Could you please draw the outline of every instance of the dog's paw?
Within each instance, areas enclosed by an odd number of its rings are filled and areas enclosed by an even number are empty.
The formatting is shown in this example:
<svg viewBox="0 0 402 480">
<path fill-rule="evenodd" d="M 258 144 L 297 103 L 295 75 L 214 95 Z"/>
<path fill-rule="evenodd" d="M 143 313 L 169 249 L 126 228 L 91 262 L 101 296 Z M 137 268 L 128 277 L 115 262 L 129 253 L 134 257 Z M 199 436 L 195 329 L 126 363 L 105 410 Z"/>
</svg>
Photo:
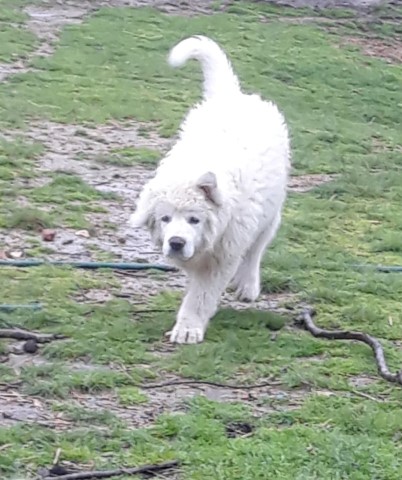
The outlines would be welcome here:
<svg viewBox="0 0 402 480">
<path fill-rule="evenodd" d="M 242 283 L 237 287 L 236 294 L 237 299 L 242 302 L 249 303 L 256 301 L 260 294 L 260 287 L 259 282 L 254 282 L 252 283 Z"/>
<path fill-rule="evenodd" d="M 199 327 L 183 324 L 178 324 L 180 325 L 175 325 L 172 331 L 167 333 L 169 337 L 171 343 L 186 344 L 192 344 L 201 343 L 204 338 L 204 329 Z"/>
</svg>

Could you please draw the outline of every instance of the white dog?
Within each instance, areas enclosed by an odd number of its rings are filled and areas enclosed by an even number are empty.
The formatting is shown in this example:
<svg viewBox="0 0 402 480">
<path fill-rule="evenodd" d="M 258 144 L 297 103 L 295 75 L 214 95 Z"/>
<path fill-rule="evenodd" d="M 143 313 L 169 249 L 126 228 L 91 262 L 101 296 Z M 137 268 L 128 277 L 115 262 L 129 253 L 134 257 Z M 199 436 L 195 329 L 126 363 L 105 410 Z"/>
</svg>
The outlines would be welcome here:
<svg viewBox="0 0 402 480">
<path fill-rule="evenodd" d="M 202 36 L 184 39 L 172 49 L 169 56 L 169 64 L 177 68 L 193 57 L 201 62 L 204 78 L 203 101 L 191 110 L 181 126 L 180 138 L 160 164 L 153 179 L 146 184 L 140 195 L 135 213 L 129 218 L 133 227 L 147 226 L 155 243 L 162 248 L 164 255 L 188 274 L 188 289 L 177 316 L 176 324 L 170 334 L 170 341 L 178 343 L 202 343 L 209 320 L 216 312 L 222 294 L 231 283 L 241 301 L 255 301 L 260 293 L 260 263 L 264 251 L 274 237 L 280 224 L 282 207 L 285 200 L 290 163 L 290 151 L 287 127 L 284 118 L 273 103 L 264 101 L 257 95 L 245 95 L 241 90 L 228 58 L 215 42 Z"/>
</svg>

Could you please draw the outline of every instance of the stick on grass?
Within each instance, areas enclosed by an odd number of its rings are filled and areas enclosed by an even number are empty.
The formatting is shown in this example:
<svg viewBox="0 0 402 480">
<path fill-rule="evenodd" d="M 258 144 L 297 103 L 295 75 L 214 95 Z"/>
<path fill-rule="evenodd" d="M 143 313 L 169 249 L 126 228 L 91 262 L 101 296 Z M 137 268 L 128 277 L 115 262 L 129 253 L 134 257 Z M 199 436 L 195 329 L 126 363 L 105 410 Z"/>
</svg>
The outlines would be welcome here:
<svg viewBox="0 0 402 480">
<path fill-rule="evenodd" d="M 298 317 L 296 322 L 300 324 L 316 338 L 324 338 L 334 340 L 353 340 L 361 342 L 371 347 L 374 354 L 379 374 L 382 378 L 392 383 L 396 383 L 402 386 L 402 369 L 395 373 L 390 372 L 386 362 L 382 346 L 378 339 L 362 332 L 334 330 L 335 331 L 326 330 L 316 326 L 312 318 L 312 310 L 305 310 Z"/>
<path fill-rule="evenodd" d="M 179 462 L 177 460 L 173 460 L 159 464 L 153 464 L 130 468 L 121 468 L 113 470 L 94 471 L 70 473 L 58 476 L 48 476 L 43 478 L 43 480 L 83 480 L 107 478 L 124 475 L 151 474 L 149 475 L 156 474 L 162 471 L 168 470 L 179 466 Z"/>
<path fill-rule="evenodd" d="M 53 334 L 37 333 L 21 329 L 13 328 L 9 329 L 0 329 L 0 338 L 9 338 L 17 340 L 34 340 L 38 343 L 46 343 L 51 341 L 65 338 L 63 335 Z"/>
</svg>

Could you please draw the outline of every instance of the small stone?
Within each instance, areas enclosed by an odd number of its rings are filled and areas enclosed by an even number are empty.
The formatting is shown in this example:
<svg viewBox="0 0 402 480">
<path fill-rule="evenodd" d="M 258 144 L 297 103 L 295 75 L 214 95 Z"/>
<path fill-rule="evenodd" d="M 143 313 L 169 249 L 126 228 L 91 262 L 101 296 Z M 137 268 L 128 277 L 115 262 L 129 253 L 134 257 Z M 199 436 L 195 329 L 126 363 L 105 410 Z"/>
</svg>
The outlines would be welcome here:
<svg viewBox="0 0 402 480">
<path fill-rule="evenodd" d="M 57 233 L 53 230 L 49 229 L 43 229 L 42 232 L 42 239 L 45 241 L 50 242 L 54 241 L 56 234 Z"/>
<path fill-rule="evenodd" d="M 48 477 L 50 472 L 49 471 L 47 468 L 41 467 L 40 469 L 39 467 L 37 474 L 38 472 L 38 476 L 42 478 L 44 477 Z"/>
<path fill-rule="evenodd" d="M 71 471 L 64 467 L 64 466 L 56 464 L 57 465 L 53 465 L 49 470 L 49 473 L 53 476 L 62 476 L 71 473 Z"/>
<path fill-rule="evenodd" d="M 90 232 L 89 234 L 88 230 L 80 230 L 75 233 L 78 236 L 86 238 L 90 238 Z"/>
<path fill-rule="evenodd" d="M 19 251 L 13 251 L 9 253 L 9 256 L 14 259 L 18 259 L 22 257 L 23 256 L 23 252 Z"/>
<path fill-rule="evenodd" d="M 226 436 L 229 438 L 233 438 L 240 437 L 246 435 L 248 436 L 253 433 L 254 429 L 254 426 L 246 422 L 232 422 L 227 425 L 226 426 Z"/>
<path fill-rule="evenodd" d="M 38 349 L 38 345 L 36 340 L 32 339 L 30 339 L 25 342 L 23 346 L 23 350 L 27 353 L 32 353 L 30 354 L 36 353 Z"/>
<path fill-rule="evenodd" d="M 75 241 L 72 239 L 67 239 L 62 241 L 62 245 L 69 245 L 73 243 Z"/>
</svg>

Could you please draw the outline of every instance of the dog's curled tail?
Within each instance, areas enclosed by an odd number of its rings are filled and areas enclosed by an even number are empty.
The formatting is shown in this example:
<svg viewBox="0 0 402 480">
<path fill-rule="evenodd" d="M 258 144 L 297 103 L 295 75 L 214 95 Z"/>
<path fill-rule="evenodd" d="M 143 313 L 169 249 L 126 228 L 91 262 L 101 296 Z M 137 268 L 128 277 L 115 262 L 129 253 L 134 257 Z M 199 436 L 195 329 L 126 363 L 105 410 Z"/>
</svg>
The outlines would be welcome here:
<svg viewBox="0 0 402 480">
<path fill-rule="evenodd" d="M 204 98 L 209 99 L 216 96 L 226 95 L 240 92 L 239 81 L 234 73 L 230 62 L 224 52 L 214 41 L 207 37 L 203 36 L 193 36 L 183 40 L 174 47 L 170 52 L 168 59 L 169 64 L 173 67 L 179 67 L 183 65 L 190 59 L 196 59 L 201 62 L 204 78 Z"/>
</svg>

